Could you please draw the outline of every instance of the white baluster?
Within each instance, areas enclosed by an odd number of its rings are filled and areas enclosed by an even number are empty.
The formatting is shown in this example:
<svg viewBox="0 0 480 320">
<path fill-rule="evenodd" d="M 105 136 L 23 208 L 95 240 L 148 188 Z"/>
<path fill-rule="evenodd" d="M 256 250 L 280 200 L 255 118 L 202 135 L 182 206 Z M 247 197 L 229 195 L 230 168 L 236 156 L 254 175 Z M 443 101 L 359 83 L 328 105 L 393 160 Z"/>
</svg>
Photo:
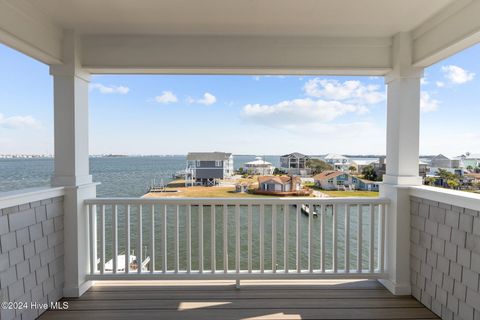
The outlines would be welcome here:
<svg viewBox="0 0 480 320">
<path fill-rule="evenodd" d="M 227 205 L 223 205 L 223 251 L 224 269 L 224 273 L 228 273 L 228 209 Z"/>
<path fill-rule="evenodd" d="M 129 273 L 130 269 L 130 215 L 131 211 L 130 205 L 126 205 L 125 229 L 125 235 L 126 233 L 125 240 L 125 273 Z"/>
<path fill-rule="evenodd" d="M 174 219 L 174 260 L 174 272 L 178 274 L 179 268 L 179 205 L 177 205 L 175 210 Z"/>
<path fill-rule="evenodd" d="M 155 207 L 153 204 L 151 207 L 151 224 L 150 243 L 151 241 L 150 250 L 150 272 L 154 274 L 155 268 Z"/>
<path fill-rule="evenodd" d="M 162 212 L 162 247 L 161 245 L 162 252 L 162 256 L 163 260 L 162 265 L 162 273 L 166 273 L 168 269 L 167 252 L 167 224 L 168 206 L 164 204 Z"/>
<path fill-rule="evenodd" d="M 289 205 L 284 204 L 284 209 L 284 265 L 285 273 L 289 273 L 289 216 L 290 218 L 289 209 L 290 209 Z"/>
<path fill-rule="evenodd" d="M 203 205 L 199 205 L 199 255 L 199 272 L 203 274 L 204 266 L 204 245 L 203 226 L 203 215 L 204 209 Z"/>
<path fill-rule="evenodd" d="M 101 240 L 100 247 L 100 273 L 104 275 L 105 269 L 105 205 L 101 205 L 100 224 L 100 242 Z"/>
<path fill-rule="evenodd" d="M 337 261 L 338 260 L 337 249 L 337 205 L 333 203 L 332 212 L 332 238 L 333 243 L 332 258 L 332 263 L 333 273 L 337 273 L 338 264 Z"/>
<path fill-rule="evenodd" d="M 277 209 L 277 205 L 273 203 L 272 208 L 272 258 L 272 273 L 276 273 L 277 266 L 276 268 L 277 257 Z"/>
<path fill-rule="evenodd" d="M 236 272 L 237 274 L 240 273 L 240 206 L 237 204 L 235 207 L 235 237 L 236 243 L 235 248 L 236 256 L 235 255 Z"/>
<path fill-rule="evenodd" d="M 374 208 L 373 204 L 369 204 L 370 218 L 370 232 L 369 251 L 369 272 L 372 273 L 374 272 L 374 243 L 375 223 L 374 212 Z"/>
<path fill-rule="evenodd" d="M 136 253 L 137 259 L 137 272 L 140 273 L 142 272 L 143 256 L 143 236 L 142 231 L 143 233 L 142 222 L 142 205 L 138 205 L 138 209 L 137 238 L 137 255 Z"/>
<path fill-rule="evenodd" d="M 259 256 L 260 260 L 260 272 L 263 273 L 264 271 L 264 206 L 262 203 L 260 206 L 260 213 L 259 220 L 260 218 L 259 225 L 259 240 L 260 252 Z"/>
<path fill-rule="evenodd" d="M 96 205 L 90 205 L 86 208 L 88 208 L 89 212 L 90 246 L 90 274 L 95 274 L 97 271 L 97 225 L 96 223 L 97 215 L 96 213 L 97 209 Z"/>
<path fill-rule="evenodd" d="M 212 273 L 216 273 L 216 221 L 215 213 L 216 211 L 216 205 L 211 205 L 211 267 Z"/>
<path fill-rule="evenodd" d="M 117 205 L 113 205 L 112 210 L 112 231 L 113 251 L 113 273 L 117 273 L 118 255 L 118 232 L 117 228 L 118 222 L 117 216 L 118 214 Z"/>
<path fill-rule="evenodd" d="M 253 224 L 252 219 L 253 221 L 252 214 L 252 205 L 248 205 L 248 214 L 247 221 L 248 219 L 247 225 L 248 223 L 247 229 L 248 237 L 247 242 L 248 240 L 248 272 L 251 273 L 252 271 L 252 248 L 253 238 L 252 240 L 253 235 L 252 226 Z"/>
<path fill-rule="evenodd" d="M 301 212 L 300 209 L 301 205 L 300 204 L 296 204 L 296 267 L 297 273 L 301 273 L 301 235 L 300 220 L 300 216 Z"/>
<path fill-rule="evenodd" d="M 350 209 L 351 209 L 350 205 L 345 205 L 345 272 L 348 273 L 350 272 Z"/>
<path fill-rule="evenodd" d="M 325 247 L 326 249 L 325 242 L 325 222 L 326 206 L 322 205 L 321 204 L 321 208 L 320 213 L 321 211 L 320 220 L 320 224 L 321 244 L 321 255 L 320 253 L 321 259 L 320 263 L 321 267 L 321 272 L 325 274 Z"/>
<path fill-rule="evenodd" d="M 357 205 L 357 220 L 358 218 L 357 225 L 357 272 L 360 273 L 362 272 L 362 259 L 363 255 L 362 252 L 362 242 L 363 244 L 362 235 L 362 226 L 363 222 L 362 215 L 362 207 L 361 205 Z"/>
<path fill-rule="evenodd" d="M 314 206 L 315 205 L 312 204 L 308 205 L 309 212 L 308 219 L 308 267 L 309 273 L 313 273 L 313 263 L 312 259 L 313 255 L 313 234 L 312 230 L 313 220 L 314 210 Z"/>
<path fill-rule="evenodd" d="M 187 268 L 187 273 L 191 273 L 191 215 L 192 207 L 190 203 L 188 206 L 187 204 L 186 224 L 185 229 L 186 233 L 187 261 L 187 265 L 186 270 Z"/>
</svg>

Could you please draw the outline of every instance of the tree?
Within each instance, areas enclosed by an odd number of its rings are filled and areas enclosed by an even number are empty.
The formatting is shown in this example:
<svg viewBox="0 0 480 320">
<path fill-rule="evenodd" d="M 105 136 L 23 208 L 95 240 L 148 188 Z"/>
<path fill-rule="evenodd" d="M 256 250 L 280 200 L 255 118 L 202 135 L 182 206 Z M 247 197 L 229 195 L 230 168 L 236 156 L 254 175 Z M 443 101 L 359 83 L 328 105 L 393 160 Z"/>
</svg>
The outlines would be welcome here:
<svg viewBox="0 0 480 320">
<path fill-rule="evenodd" d="M 373 181 L 376 181 L 378 177 L 373 167 L 374 166 L 369 165 L 369 166 L 364 167 L 362 171 L 362 174 L 365 179 Z"/>
<path fill-rule="evenodd" d="M 243 175 L 245 172 L 243 167 L 240 167 L 237 171 L 237 172 L 239 175 Z"/>
<path fill-rule="evenodd" d="M 278 168 L 275 168 L 273 172 L 274 175 L 282 175 L 287 173 L 283 170 Z"/>
<path fill-rule="evenodd" d="M 436 180 L 436 178 L 434 177 L 426 177 L 424 181 L 425 184 L 428 185 L 434 185 Z"/>
<path fill-rule="evenodd" d="M 312 170 L 312 174 L 317 174 L 327 170 L 333 170 L 333 166 L 322 160 L 318 159 L 310 159 L 306 161 L 306 166 Z"/>
<path fill-rule="evenodd" d="M 471 172 L 474 170 L 473 166 L 469 165 L 469 167 L 468 165 L 466 169 Z"/>
<path fill-rule="evenodd" d="M 437 173 L 439 177 L 443 179 L 444 180 L 453 180 L 458 179 L 456 175 L 455 174 L 448 171 L 449 170 L 442 169 L 438 169 Z"/>
<path fill-rule="evenodd" d="M 352 174 L 357 171 L 357 168 L 355 166 L 351 165 L 348 169 Z"/>
<path fill-rule="evenodd" d="M 446 181 L 446 182 L 448 186 L 449 187 L 453 189 L 455 189 L 459 187 L 460 186 L 460 182 L 456 179 L 450 179 Z"/>
<path fill-rule="evenodd" d="M 459 176 L 444 169 L 438 169 L 437 173 L 440 178 L 444 181 L 444 185 L 445 185 L 450 188 L 452 188 L 454 189 L 459 187 L 460 185 L 460 181 Z"/>
</svg>

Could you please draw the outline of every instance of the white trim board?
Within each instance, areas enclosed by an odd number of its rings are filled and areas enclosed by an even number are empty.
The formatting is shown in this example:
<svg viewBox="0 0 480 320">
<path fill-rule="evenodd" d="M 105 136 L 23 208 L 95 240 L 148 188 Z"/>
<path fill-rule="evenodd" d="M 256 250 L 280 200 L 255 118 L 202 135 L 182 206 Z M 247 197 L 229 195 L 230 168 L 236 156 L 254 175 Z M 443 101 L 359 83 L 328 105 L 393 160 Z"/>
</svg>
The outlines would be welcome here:
<svg viewBox="0 0 480 320">
<path fill-rule="evenodd" d="M 54 188 L 34 188 L 26 189 L 15 191 L 10 192 L 0 193 L 0 209 L 8 208 L 14 206 L 37 201 L 63 196 L 65 193 L 64 187 L 56 187 Z"/>
<path fill-rule="evenodd" d="M 418 186 L 410 187 L 410 195 L 420 198 L 435 201 L 452 205 L 477 211 L 480 211 L 480 195 L 461 191 L 439 188 L 440 187 Z"/>
</svg>

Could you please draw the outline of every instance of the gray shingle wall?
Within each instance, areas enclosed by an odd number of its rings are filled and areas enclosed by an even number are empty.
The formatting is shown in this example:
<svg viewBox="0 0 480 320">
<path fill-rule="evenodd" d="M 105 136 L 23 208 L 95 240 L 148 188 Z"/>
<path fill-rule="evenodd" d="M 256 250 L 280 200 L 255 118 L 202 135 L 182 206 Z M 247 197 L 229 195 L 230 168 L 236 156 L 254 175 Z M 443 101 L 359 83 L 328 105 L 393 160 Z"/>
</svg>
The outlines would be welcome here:
<svg viewBox="0 0 480 320">
<path fill-rule="evenodd" d="M 64 216 L 63 207 L 63 197 L 49 199 L 20 205 L 0 210 L 0 291 L 1 301 L 18 302 L 26 303 L 30 307 L 33 301 L 41 304 L 58 301 L 62 297 L 64 278 L 64 271 L 63 220 Z M 4 320 L 15 319 L 34 319 L 45 310 L 28 308 L 23 310 L 0 309 L 1 314 L 0 319 Z"/>
<path fill-rule="evenodd" d="M 412 295 L 433 311 L 444 319 L 480 320 L 480 212 L 415 197 L 411 197 L 411 225 L 410 242 Z"/>
</svg>

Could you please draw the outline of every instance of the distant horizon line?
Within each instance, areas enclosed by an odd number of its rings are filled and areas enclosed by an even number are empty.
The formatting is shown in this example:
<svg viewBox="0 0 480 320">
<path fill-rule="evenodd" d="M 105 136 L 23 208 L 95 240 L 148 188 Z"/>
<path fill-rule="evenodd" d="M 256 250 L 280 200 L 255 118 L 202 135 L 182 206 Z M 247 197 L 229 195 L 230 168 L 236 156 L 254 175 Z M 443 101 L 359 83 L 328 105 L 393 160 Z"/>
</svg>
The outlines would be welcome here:
<svg viewBox="0 0 480 320">
<path fill-rule="evenodd" d="M 129 154 L 104 153 L 102 154 L 89 154 L 89 157 L 151 157 L 155 156 L 162 157 L 187 156 L 187 153 L 183 154 L 139 154 L 135 153 Z M 14 154 L 0 154 L 0 158 L 12 157 L 17 158 L 33 157 L 42 158 L 54 158 L 54 154 L 39 154 L 18 153 Z M 337 154 L 347 157 L 385 157 L 385 154 Z M 279 157 L 286 154 L 247 154 L 237 153 L 239 154 L 232 153 L 233 156 L 260 156 L 258 157 L 267 156 L 277 156 Z M 304 154 L 312 157 L 321 157 L 329 154 L 328 152 L 323 154 Z M 419 155 L 419 157 L 434 157 L 440 154 L 425 154 L 423 155 Z"/>
</svg>

